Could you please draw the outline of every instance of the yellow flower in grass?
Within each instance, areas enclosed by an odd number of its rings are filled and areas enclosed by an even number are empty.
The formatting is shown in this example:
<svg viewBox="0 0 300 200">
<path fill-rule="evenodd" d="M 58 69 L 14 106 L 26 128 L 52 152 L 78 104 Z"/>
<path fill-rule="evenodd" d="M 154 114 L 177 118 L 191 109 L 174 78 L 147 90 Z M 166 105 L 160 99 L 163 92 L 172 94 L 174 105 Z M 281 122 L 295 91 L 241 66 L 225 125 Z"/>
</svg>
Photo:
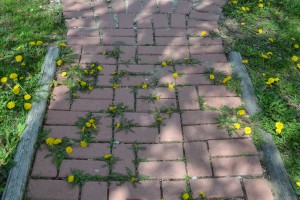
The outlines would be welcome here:
<svg viewBox="0 0 300 200">
<path fill-rule="evenodd" d="M 175 79 L 179 77 L 179 74 L 175 72 L 174 74 L 173 72 L 173 76 Z"/>
<path fill-rule="evenodd" d="M 63 72 L 61 73 L 62 77 L 66 77 L 67 76 L 67 72 Z"/>
<path fill-rule="evenodd" d="M 70 183 L 74 182 L 74 178 L 75 179 L 73 175 L 69 175 L 67 179 L 68 183 Z"/>
<path fill-rule="evenodd" d="M 27 94 L 25 95 L 24 96 L 24 100 L 30 100 L 31 99 L 31 95 Z"/>
<path fill-rule="evenodd" d="M 32 46 L 35 46 L 36 44 L 36 42 L 32 41 L 28 43 Z"/>
<path fill-rule="evenodd" d="M 69 147 L 66 147 L 65 151 L 69 154 L 71 154 L 73 151 L 72 147 L 68 146 Z"/>
<path fill-rule="evenodd" d="M 300 69 L 300 63 L 298 63 L 297 66 L 298 69 Z"/>
<path fill-rule="evenodd" d="M 215 78 L 214 74 L 210 74 L 209 76 L 210 80 L 214 80 Z"/>
<path fill-rule="evenodd" d="M 84 69 L 86 70 L 83 70 L 85 74 L 88 74 L 88 70 Z"/>
<path fill-rule="evenodd" d="M 122 126 L 121 125 L 120 123 L 116 123 L 115 127 L 118 129 Z"/>
<path fill-rule="evenodd" d="M 44 44 L 43 43 L 42 41 L 38 41 L 37 40 L 36 45 L 40 46 Z"/>
<path fill-rule="evenodd" d="M 95 67 L 95 64 L 94 63 L 90 65 L 91 68 Z"/>
<path fill-rule="evenodd" d="M 223 84 L 225 84 L 231 80 L 232 78 L 232 76 L 227 76 L 227 77 L 223 79 Z"/>
<path fill-rule="evenodd" d="M 81 148 L 86 148 L 87 146 L 87 142 L 85 141 L 80 141 L 80 144 Z"/>
<path fill-rule="evenodd" d="M 244 129 L 244 133 L 247 135 L 251 134 L 252 133 L 252 129 L 249 127 L 245 127 Z"/>
<path fill-rule="evenodd" d="M 261 3 L 259 4 L 258 5 L 259 8 L 263 8 L 264 6 L 265 5 Z"/>
<path fill-rule="evenodd" d="M 275 125 L 276 128 L 279 129 L 283 129 L 284 128 L 284 124 L 281 122 L 276 122 Z"/>
<path fill-rule="evenodd" d="M 271 4 L 271 2 L 267 2 L 267 5 L 270 6 Z"/>
<path fill-rule="evenodd" d="M 9 109 L 13 109 L 15 107 L 15 103 L 12 101 L 11 101 L 7 103 L 7 108 Z"/>
<path fill-rule="evenodd" d="M 55 140 L 54 138 L 53 144 L 57 145 L 63 142 L 62 141 L 60 138 L 56 138 Z"/>
<path fill-rule="evenodd" d="M 280 13 L 277 11 L 273 14 L 278 15 Z"/>
<path fill-rule="evenodd" d="M 283 129 L 278 129 L 277 127 L 276 132 L 276 133 L 281 134 L 282 130 Z"/>
<path fill-rule="evenodd" d="M 242 62 L 243 64 L 247 64 L 248 62 L 248 60 L 247 59 L 243 59 Z"/>
<path fill-rule="evenodd" d="M 244 26 L 245 26 L 245 22 L 241 22 L 241 25 Z"/>
<path fill-rule="evenodd" d="M 2 77 L 1 79 L 1 83 L 6 83 L 8 79 L 7 77 Z"/>
<path fill-rule="evenodd" d="M 190 196 L 189 195 L 188 193 L 183 193 L 182 198 L 184 200 L 188 200 Z"/>
<path fill-rule="evenodd" d="M 18 84 L 14 86 L 12 92 L 14 93 L 12 94 L 18 95 L 20 92 L 20 85 Z"/>
<path fill-rule="evenodd" d="M 54 144 L 55 139 L 51 137 L 48 137 L 46 140 L 46 144 L 50 146 Z"/>
<path fill-rule="evenodd" d="M 85 81 L 81 81 L 80 84 L 82 87 L 86 86 L 87 83 Z"/>
<path fill-rule="evenodd" d="M 141 87 L 143 89 L 147 89 L 148 87 L 149 86 L 145 83 L 143 83 Z"/>
<path fill-rule="evenodd" d="M 239 1 L 233 0 L 232 3 L 232 4 L 236 5 L 238 2 Z"/>
<path fill-rule="evenodd" d="M 263 34 L 263 29 L 258 29 L 258 33 L 261 34 Z"/>
<path fill-rule="evenodd" d="M 265 83 L 268 85 L 270 85 L 275 82 L 274 78 L 269 78 L 267 82 Z"/>
<path fill-rule="evenodd" d="M 261 54 L 261 57 L 267 59 L 269 58 L 268 55 L 264 54 Z"/>
<path fill-rule="evenodd" d="M 247 112 L 243 109 L 241 109 L 237 111 L 237 114 L 241 116 L 245 115 L 246 113 Z"/>
<path fill-rule="evenodd" d="M 296 182 L 296 184 L 299 188 L 300 186 L 300 181 Z"/>
<path fill-rule="evenodd" d="M 18 62 L 22 62 L 23 58 L 21 55 L 17 55 L 15 58 L 16 61 Z"/>
<path fill-rule="evenodd" d="M 267 39 L 269 40 L 269 41 L 273 43 L 274 41 L 275 40 L 271 37 Z"/>
<path fill-rule="evenodd" d="M 157 122 L 162 122 L 163 120 L 163 118 L 161 117 L 159 117 L 157 118 L 156 119 Z"/>
<path fill-rule="evenodd" d="M 24 62 L 22 62 L 21 65 L 23 67 L 27 64 Z"/>
<path fill-rule="evenodd" d="M 168 84 L 168 88 L 170 89 L 174 89 L 174 85 L 172 84 Z"/>
<path fill-rule="evenodd" d="M 291 40 L 295 41 L 296 40 L 293 36 L 291 39 Z"/>
<path fill-rule="evenodd" d="M 99 65 L 97 68 L 98 71 L 102 71 L 103 70 L 103 66 Z"/>
<path fill-rule="evenodd" d="M 59 46 L 62 47 L 66 47 L 66 44 L 64 43 L 60 43 Z"/>
<path fill-rule="evenodd" d="M 295 55 L 293 55 L 291 59 L 295 62 L 297 62 L 299 59 L 299 57 Z"/>
<path fill-rule="evenodd" d="M 202 31 L 201 34 L 202 38 L 203 37 L 207 36 L 207 32 L 206 31 Z"/>
<path fill-rule="evenodd" d="M 24 103 L 24 109 L 26 110 L 30 110 L 32 108 L 32 104 L 30 103 Z"/>
<path fill-rule="evenodd" d="M 247 10 L 247 8 L 243 6 L 242 5 L 241 9 L 246 12 Z"/>
<path fill-rule="evenodd" d="M 119 85 L 117 84 L 113 84 L 113 88 L 115 89 L 119 88 Z"/>
<path fill-rule="evenodd" d="M 296 49 L 300 48 L 299 47 L 299 44 L 295 44 L 292 46 Z"/>
<path fill-rule="evenodd" d="M 167 65 L 167 63 L 165 61 L 161 63 L 162 68 L 163 67 L 166 67 Z"/>
<path fill-rule="evenodd" d="M 271 52 L 267 52 L 268 57 L 269 56 L 273 55 L 273 53 Z"/>
<path fill-rule="evenodd" d="M 112 154 L 107 154 L 102 157 L 106 160 L 107 160 L 111 158 L 112 156 Z"/>
<path fill-rule="evenodd" d="M 57 60 L 56 64 L 58 65 L 56 66 L 61 66 L 63 62 L 60 58 L 59 60 Z"/>
<path fill-rule="evenodd" d="M 234 125 L 235 129 L 240 129 L 241 127 L 242 126 L 238 123 L 235 123 Z"/>
</svg>

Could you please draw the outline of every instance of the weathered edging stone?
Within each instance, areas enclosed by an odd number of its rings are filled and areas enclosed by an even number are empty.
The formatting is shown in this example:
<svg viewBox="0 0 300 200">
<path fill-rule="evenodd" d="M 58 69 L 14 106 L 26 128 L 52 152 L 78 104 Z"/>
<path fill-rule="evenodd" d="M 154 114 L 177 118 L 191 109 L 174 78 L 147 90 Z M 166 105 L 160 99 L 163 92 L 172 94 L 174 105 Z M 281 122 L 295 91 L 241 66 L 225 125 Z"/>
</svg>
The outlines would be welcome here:
<svg viewBox="0 0 300 200">
<path fill-rule="evenodd" d="M 262 134 L 264 142 L 265 142 L 262 147 L 263 157 L 271 182 L 272 190 L 277 200 L 297 200 L 297 197 L 292 187 L 282 160 L 279 152 L 276 145 L 273 140 L 271 134 L 268 133 L 260 128 L 259 129 Z M 252 83 L 244 65 L 242 63 L 242 58 L 239 52 L 231 52 L 228 57 L 233 67 L 233 73 L 237 75 L 241 80 L 242 97 L 244 101 L 246 109 L 250 115 L 253 115 L 261 109 L 257 103 L 257 98 L 255 95 Z"/>
<path fill-rule="evenodd" d="M 19 200 L 23 199 L 25 189 L 29 172 L 30 171 L 35 150 L 35 146 L 38 136 L 39 131 L 42 125 L 46 109 L 49 94 L 51 87 L 52 81 L 54 77 L 56 70 L 56 59 L 58 56 L 59 49 L 56 47 L 50 47 L 45 58 L 42 68 L 41 74 L 42 74 L 40 82 L 42 85 L 41 90 L 36 95 L 41 97 L 41 100 L 32 104 L 32 109 L 29 111 L 26 122 L 26 127 L 22 134 L 22 137 L 18 146 L 17 151 L 14 157 L 14 161 L 16 165 L 11 169 L 9 175 L 5 189 L 4 194 L 3 192 L 2 200 Z"/>
</svg>

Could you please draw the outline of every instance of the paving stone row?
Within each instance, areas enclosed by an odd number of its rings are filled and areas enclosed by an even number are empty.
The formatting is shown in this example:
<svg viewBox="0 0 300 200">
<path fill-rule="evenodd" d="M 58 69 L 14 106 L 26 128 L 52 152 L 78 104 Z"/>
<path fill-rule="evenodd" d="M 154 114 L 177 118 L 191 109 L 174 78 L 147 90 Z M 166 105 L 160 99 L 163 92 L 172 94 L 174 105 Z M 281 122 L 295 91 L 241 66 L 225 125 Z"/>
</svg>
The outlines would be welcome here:
<svg viewBox="0 0 300 200">
<path fill-rule="evenodd" d="M 168 200 L 181 199 L 181 195 L 188 185 L 196 196 L 199 191 L 203 191 L 207 198 L 233 198 L 249 200 L 273 200 L 272 193 L 264 176 L 264 170 L 261 165 L 258 152 L 250 137 L 240 135 L 231 135 L 225 130 L 219 128 L 216 120 L 221 111 L 217 109 L 223 106 L 236 107 L 242 105 L 241 99 L 235 93 L 228 91 L 224 85 L 214 85 L 208 78 L 206 71 L 211 67 L 230 75 L 231 70 L 226 58 L 220 37 L 201 37 L 202 31 L 211 31 L 218 32 L 218 20 L 221 13 L 221 6 L 225 4 L 225 0 L 180 1 L 162 0 L 113 0 L 109 1 L 91 0 L 61 0 L 67 28 L 67 42 L 78 56 L 73 64 L 80 64 L 83 69 L 91 63 L 98 62 L 104 69 L 99 73 L 95 88 L 89 92 L 75 92 L 76 98 L 70 99 L 69 89 L 61 83 L 67 78 L 57 74 L 58 86 L 54 87 L 44 123 L 44 129 L 50 129 L 47 137 L 80 139 L 79 128 L 75 125 L 79 117 L 85 117 L 88 112 L 101 119 L 96 125 L 98 129 L 91 142 L 84 148 L 74 146 L 73 151 L 68 158 L 64 159 L 58 169 L 53 162 L 45 143 L 37 149 L 26 191 L 26 196 L 33 199 L 58 199 L 141 200 Z M 128 169 L 137 174 L 149 176 L 148 180 L 139 181 L 136 188 L 130 181 L 120 185 L 114 180 L 109 182 L 88 180 L 85 184 L 73 187 L 65 180 L 75 168 L 95 176 L 108 176 L 111 172 L 105 162 L 98 159 L 109 152 L 119 159 L 111 171 L 127 175 Z M 101 112 L 110 106 L 122 103 L 130 109 L 124 113 L 123 118 L 119 116 L 113 117 Z M 193 66 L 185 64 L 176 64 L 172 66 L 162 67 L 160 62 L 170 60 L 176 61 L 185 58 L 201 60 Z M 181 111 L 170 114 L 161 114 L 164 123 L 153 127 L 157 119 L 152 112 L 166 107 Z M 122 78 L 117 89 L 111 82 L 114 72 L 126 71 L 141 74 Z M 114 127 L 125 118 L 135 124 L 131 131 L 119 130 Z M 123 51 L 119 59 L 108 58 L 101 53 L 115 49 L 117 47 Z M 133 91 L 136 84 L 151 84 L 154 78 L 158 78 L 158 87 L 145 89 L 139 88 Z M 145 98 L 152 94 L 160 96 L 159 100 L 148 103 Z M 198 101 L 199 96 L 203 98 L 205 106 L 217 108 L 213 110 L 203 108 Z M 175 79 L 172 75 L 175 72 L 185 74 Z M 173 84 L 175 88 L 169 89 L 167 84 Z M 134 151 L 133 145 L 138 145 L 139 149 Z M 186 181 L 187 175 L 191 180 Z"/>
</svg>

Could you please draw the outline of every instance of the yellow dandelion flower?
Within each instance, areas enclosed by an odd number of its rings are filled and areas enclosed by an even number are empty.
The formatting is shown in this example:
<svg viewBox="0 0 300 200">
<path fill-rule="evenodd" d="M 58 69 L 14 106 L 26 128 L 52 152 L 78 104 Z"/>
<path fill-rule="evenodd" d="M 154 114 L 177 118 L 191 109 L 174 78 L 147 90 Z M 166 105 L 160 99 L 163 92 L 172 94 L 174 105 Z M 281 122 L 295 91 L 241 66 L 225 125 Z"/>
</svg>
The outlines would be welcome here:
<svg viewBox="0 0 300 200">
<path fill-rule="evenodd" d="M 201 34 L 202 38 L 203 37 L 207 36 L 207 32 L 206 31 L 202 31 Z"/>
<path fill-rule="evenodd" d="M 82 71 L 86 74 L 88 74 L 88 70 L 87 71 L 86 69 Z"/>
<path fill-rule="evenodd" d="M 91 118 L 88 122 L 92 124 L 96 123 L 95 122 L 95 119 L 93 118 Z"/>
<path fill-rule="evenodd" d="M 24 100 L 30 100 L 31 99 L 31 95 L 27 94 L 25 95 L 24 96 Z"/>
<path fill-rule="evenodd" d="M 87 142 L 85 141 L 80 141 L 80 144 L 81 148 L 86 148 L 87 146 Z"/>
<path fill-rule="evenodd" d="M 267 59 L 269 58 L 268 55 L 264 54 L 261 54 L 261 57 Z"/>
<path fill-rule="evenodd" d="M 54 139 L 53 144 L 55 145 L 57 145 L 63 142 L 62 141 L 60 138 L 55 138 L 57 139 Z"/>
<path fill-rule="evenodd" d="M 269 56 L 273 55 L 273 53 L 271 52 L 267 52 L 268 57 Z"/>
<path fill-rule="evenodd" d="M 273 14 L 278 15 L 280 13 L 277 11 Z"/>
<path fill-rule="evenodd" d="M 300 48 L 299 47 L 299 44 L 295 44 L 292 46 L 296 49 Z"/>
<path fill-rule="evenodd" d="M 36 45 L 36 42 L 32 41 L 28 43 L 32 46 Z"/>
<path fill-rule="evenodd" d="M 119 85 L 117 84 L 113 84 L 113 88 L 115 89 L 119 88 Z"/>
<path fill-rule="evenodd" d="M 275 79 L 274 81 L 274 78 L 269 78 L 267 82 L 266 83 L 266 84 L 271 85 L 273 82 L 274 84 Z"/>
<path fill-rule="evenodd" d="M 167 65 L 167 63 L 165 61 L 161 63 L 162 68 L 163 67 L 166 67 Z"/>
<path fill-rule="evenodd" d="M 244 26 L 245 26 L 245 22 L 241 22 L 241 25 Z"/>
<path fill-rule="evenodd" d="M 106 160 L 107 160 L 111 158 L 112 156 L 112 154 L 107 154 L 102 157 Z"/>
<path fill-rule="evenodd" d="M 269 40 L 269 41 L 273 43 L 274 41 L 275 40 L 271 37 L 267 39 Z"/>
<path fill-rule="evenodd" d="M 14 86 L 12 90 L 13 93 L 16 94 L 16 95 L 20 93 L 20 85 L 18 84 Z"/>
<path fill-rule="evenodd" d="M 109 106 L 109 108 L 107 108 L 111 111 L 115 111 L 116 110 L 116 106 Z"/>
<path fill-rule="evenodd" d="M 121 124 L 120 123 L 116 123 L 115 128 L 119 129 L 121 126 Z"/>
<path fill-rule="evenodd" d="M 21 65 L 23 67 L 27 64 L 24 62 L 22 62 Z"/>
<path fill-rule="evenodd" d="M 81 81 L 80 84 L 82 87 L 86 86 L 87 83 L 85 81 Z"/>
<path fill-rule="evenodd" d="M 15 102 L 11 101 L 7 103 L 7 108 L 9 109 L 13 109 L 15 106 Z"/>
<path fill-rule="evenodd" d="M 95 64 L 94 63 L 90 65 L 91 68 L 95 67 Z"/>
<path fill-rule="evenodd" d="M 252 129 L 249 127 L 245 127 L 244 129 L 244 133 L 247 135 L 251 134 L 252 133 Z"/>
<path fill-rule="evenodd" d="M 263 34 L 263 29 L 258 29 L 258 33 L 261 34 Z"/>
<path fill-rule="evenodd" d="M 281 134 L 282 130 L 282 129 L 277 128 L 276 131 L 276 133 Z"/>
<path fill-rule="evenodd" d="M 283 129 L 284 128 L 284 124 L 281 122 L 276 122 L 275 125 L 275 127 L 279 129 Z"/>
<path fill-rule="evenodd" d="M 263 8 L 264 6 L 265 5 L 261 3 L 259 4 L 258 5 L 259 8 Z"/>
<path fill-rule="evenodd" d="M 157 118 L 156 119 L 157 122 L 162 122 L 163 120 L 163 118 L 159 117 Z"/>
<path fill-rule="evenodd" d="M 168 84 L 168 88 L 171 89 L 175 88 L 174 87 L 174 85 L 172 84 Z"/>
<path fill-rule="evenodd" d="M 241 109 L 237 111 L 237 114 L 241 116 L 245 115 L 246 113 L 247 112 L 243 109 Z"/>
<path fill-rule="evenodd" d="M 39 45 L 43 45 L 43 42 L 42 41 L 38 41 L 37 40 L 36 45 L 41 46 Z"/>
<path fill-rule="evenodd" d="M 231 80 L 232 78 L 232 76 L 227 76 L 227 77 L 223 79 L 223 84 L 225 84 Z"/>
<path fill-rule="evenodd" d="M 69 147 L 66 147 L 65 151 L 67 152 L 65 153 L 71 154 L 73 151 L 72 147 L 68 146 Z"/>
<path fill-rule="evenodd" d="M 54 143 L 55 139 L 50 137 L 48 137 L 45 142 L 46 142 L 47 145 L 52 146 Z"/>
<path fill-rule="evenodd" d="M 243 59 L 242 62 L 243 64 L 247 64 L 248 62 L 248 60 L 247 59 Z"/>
<path fill-rule="evenodd" d="M 247 8 L 243 6 L 242 5 L 241 9 L 246 12 L 247 10 Z"/>
<path fill-rule="evenodd" d="M 296 182 L 296 184 L 299 188 L 300 186 L 300 181 Z"/>
<path fill-rule="evenodd" d="M 235 129 L 240 129 L 241 127 L 242 126 L 238 123 L 235 123 L 234 125 Z"/>
<path fill-rule="evenodd" d="M 1 79 L 1 83 L 6 83 L 8 79 L 7 77 L 2 77 Z"/>
<path fill-rule="evenodd" d="M 138 180 L 134 177 L 131 177 L 130 181 L 132 182 L 130 183 L 133 183 L 137 181 Z"/>
<path fill-rule="evenodd" d="M 294 55 L 293 55 L 291 59 L 295 62 L 297 62 L 299 60 L 298 56 Z"/>
<path fill-rule="evenodd" d="M 209 77 L 211 80 L 214 80 L 215 78 L 214 74 L 210 74 Z"/>
<path fill-rule="evenodd" d="M 70 183 L 74 182 L 74 178 L 75 179 L 73 175 L 69 175 L 67 179 L 68 183 Z"/>
<path fill-rule="evenodd" d="M 145 83 L 143 83 L 141 87 L 143 89 L 147 89 L 148 87 L 149 86 Z"/>
<path fill-rule="evenodd" d="M 297 66 L 298 69 L 300 69 L 300 63 L 298 63 Z"/>
<path fill-rule="evenodd" d="M 232 3 L 232 4 L 236 5 L 238 2 L 239 1 L 233 0 Z"/>
<path fill-rule="evenodd" d="M 16 50 L 21 50 L 22 48 L 22 46 L 20 46 L 16 48 L 18 49 Z"/>
<path fill-rule="evenodd" d="M 85 126 L 89 128 L 91 127 L 91 123 L 87 122 L 86 122 Z"/>
<path fill-rule="evenodd" d="M 98 71 L 102 71 L 103 70 L 103 66 L 99 65 L 97 68 Z"/>
<path fill-rule="evenodd" d="M 189 61 L 189 58 L 184 58 L 182 59 L 186 62 Z"/>
<path fill-rule="evenodd" d="M 56 66 L 61 66 L 63 62 L 60 58 L 59 60 L 57 60 L 56 64 L 58 65 Z"/>
<path fill-rule="evenodd" d="M 275 80 L 273 81 L 277 81 L 281 80 L 277 77 L 273 79 Z"/>
<path fill-rule="evenodd" d="M 101 53 L 104 57 L 105 56 L 107 55 L 107 51 L 106 53 L 105 51 Z"/>
<path fill-rule="evenodd" d="M 174 74 L 173 72 L 173 76 L 175 79 L 179 77 L 179 74 L 175 72 Z"/>
<path fill-rule="evenodd" d="M 16 61 L 18 62 L 22 62 L 23 58 L 21 55 L 17 55 L 15 58 Z"/>
<path fill-rule="evenodd" d="M 32 104 L 30 103 L 24 103 L 24 109 L 26 110 L 30 110 L 32 108 Z"/>
<path fill-rule="evenodd" d="M 64 43 L 59 43 L 59 46 L 62 47 L 66 47 L 66 44 Z"/>
<path fill-rule="evenodd" d="M 61 75 L 63 77 L 67 76 L 67 72 L 62 72 Z"/>
<path fill-rule="evenodd" d="M 188 193 L 185 193 L 182 195 L 182 199 L 184 200 L 188 200 L 190 196 L 189 195 Z"/>
<path fill-rule="evenodd" d="M 205 194 L 203 193 L 205 192 L 199 191 L 199 195 L 203 198 L 206 198 Z"/>
<path fill-rule="evenodd" d="M 88 89 L 91 91 L 94 89 L 92 85 L 89 85 Z"/>
</svg>

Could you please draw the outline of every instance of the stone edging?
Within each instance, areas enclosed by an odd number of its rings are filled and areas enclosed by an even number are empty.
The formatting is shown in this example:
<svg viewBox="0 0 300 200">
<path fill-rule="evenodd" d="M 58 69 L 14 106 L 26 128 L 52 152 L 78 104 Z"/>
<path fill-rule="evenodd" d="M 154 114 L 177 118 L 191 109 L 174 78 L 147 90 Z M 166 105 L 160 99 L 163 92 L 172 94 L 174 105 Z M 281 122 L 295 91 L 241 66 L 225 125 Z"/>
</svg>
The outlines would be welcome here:
<svg viewBox="0 0 300 200">
<path fill-rule="evenodd" d="M 297 200 L 297 197 L 292 187 L 287 173 L 282 160 L 279 152 L 270 134 L 260 128 L 259 129 L 262 134 L 264 142 L 265 142 L 262 147 L 263 157 L 267 170 L 268 175 L 270 176 L 272 189 L 274 195 L 277 200 Z M 237 75 L 241 80 L 242 97 L 246 108 L 250 115 L 254 115 L 257 111 L 261 110 L 257 103 L 257 99 L 254 93 L 253 85 L 244 65 L 242 63 L 242 58 L 239 52 L 231 52 L 228 57 L 229 60 L 233 67 L 233 73 Z"/>
<path fill-rule="evenodd" d="M 41 78 L 40 82 L 42 85 L 41 90 L 36 95 L 41 97 L 41 101 L 32 103 L 32 109 L 29 111 L 26 122 L 26 127 L 22 134 L 22 137 L 18 145 L 16 153 L 14 156 L 15 165 L 10 171 L 6 186 L 1 200 L 19 200 L 23 199 L 24 194 L 28 175 L 31 168 L 32 160 L 34 156 L 35 149 L 35 145 L 37 140 L 39 131 L 42 125 L 46 109 L 48 98 L 50 92 L 52 81 L 54 77 L 56 70 L 56 60 L 58 56 L 59 50 L 57 47 L 50 47 L 45 58 L 42 68 L 41 74 Z"/>
</svg>

